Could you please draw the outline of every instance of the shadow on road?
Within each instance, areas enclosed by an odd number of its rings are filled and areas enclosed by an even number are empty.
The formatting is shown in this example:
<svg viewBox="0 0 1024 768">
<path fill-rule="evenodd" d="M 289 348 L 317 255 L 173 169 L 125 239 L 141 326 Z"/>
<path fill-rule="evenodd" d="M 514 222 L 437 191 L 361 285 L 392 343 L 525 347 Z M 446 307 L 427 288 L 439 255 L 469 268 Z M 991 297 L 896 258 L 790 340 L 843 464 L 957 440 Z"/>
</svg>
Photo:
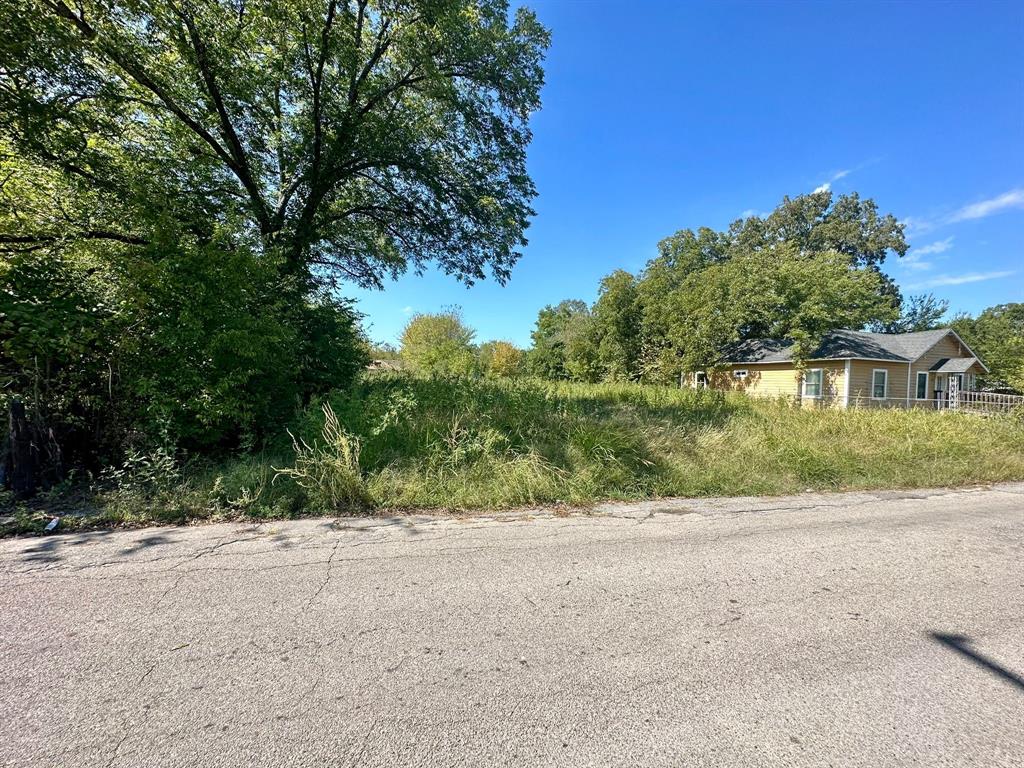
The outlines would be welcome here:
<svg viewBox="0 0 1024 768">
<path fill-rule="evenodd" d="M 1024 692 L 1024 677 L 1003 666 L 970 648 L 971 639 L 967 636 L 935 632 L 928 633 L 932 639 L 967 658 L 979 666 L 993 673 L 1016 686 Z"/>
</svg>

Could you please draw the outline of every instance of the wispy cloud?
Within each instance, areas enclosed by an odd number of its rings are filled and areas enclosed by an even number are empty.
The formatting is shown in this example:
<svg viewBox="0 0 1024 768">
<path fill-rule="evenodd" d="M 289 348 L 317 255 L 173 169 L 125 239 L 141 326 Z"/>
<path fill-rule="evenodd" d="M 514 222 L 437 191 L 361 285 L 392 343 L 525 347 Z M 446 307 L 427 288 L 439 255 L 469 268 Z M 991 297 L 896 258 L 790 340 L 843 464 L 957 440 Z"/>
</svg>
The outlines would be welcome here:
<svg viewBox="0 0 1024 768">
<path fill-rule="evenodd" d="M 956 222 L 984 218 L 1008 209 L 1017 208 L 1024 208 L 1024 189 L 1018 188 L 993 198 L 968 205 L 953 213 L 950 217 L 950 222 Z"/>
<path fill-rule="evenodd" d="M 1012 269 L 1008 271 L 996 271 L 980 273 L 976 272 L 959 275 L 941 275 L 925 281 L 907 286 L 910 290 L 967 284 L 1003 278 L 1016 274 Z"/>
<path fill-rule="evenodd" d="M 924 246 L 914 248 L 911 255 L 921 256 L 931 254 L 939 254 L 951 249 L 954 238 L 955 237 L 951 236 L 942 240 L 934 242 Z"/>
<path fill-rule="evenodd" d="M 833 183 L 849 175 L 853 171 L 850 169 L 842 169 L 831 174 L 826 181 L 814 189 L 813 193 L 825 192 L 830 190 Z"/>
<path fill-rule="evenodd" d="M 954 236 L 922 246 L 914 248 L 897 262 L 898 266 L 904 269 L 918 272 L 930 270 L 933 266 L 933 262 L 924 259 L 925 256 L 942 254 L 953 247 Z"/>
<path fill-rule="evenodd" d="M 910 237 L 927 233 L 939 227 L 965 221 L 981 219 L 1011 209 L 1024 209 L 1024 188 L 1016 188 L 992 198 L 967 205 L 949 213 L 927 217 L 908 217 L 902 220 L 906 233 Z"/>
<path fill-rule="evenodd" d="M 899 260 L 898 265 L 906 269 L 916 271 L 925 271 L 932 268 L 932 262 L 921 260 L 921 255 L 915 252 L 911 252 Z"/>
<path fill-rule="evenodd" d="M 940 218 L 906 217 L 899 222 L 904 226 L 905 233 L 909 237 L 924 234 L 939 226 L 941 222 Z"/>
<path fill-rule="evenodd" d="M 413 311 L 413 307 L 411 306 L 407 306 L 402 309 L 402 313 L 406 315 L 410 315 Z"/>
</svg>

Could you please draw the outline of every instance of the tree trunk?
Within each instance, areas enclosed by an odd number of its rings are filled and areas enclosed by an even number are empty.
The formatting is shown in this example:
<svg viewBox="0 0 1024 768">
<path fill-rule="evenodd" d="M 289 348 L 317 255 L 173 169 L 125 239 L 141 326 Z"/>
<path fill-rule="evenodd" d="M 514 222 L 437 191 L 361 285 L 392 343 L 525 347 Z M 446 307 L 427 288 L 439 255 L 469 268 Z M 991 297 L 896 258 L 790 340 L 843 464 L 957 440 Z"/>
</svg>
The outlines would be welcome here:
<svg viewBox="0 0 1024 768">
<path fill-rule="evenodd" d="M 18 399 L 11 402 L 9 418 L 9 444 L 10 488 L 18 499 L 30 498 L 35 493 L 38 482 L 36 463 L 36 448 L 33 444 L 32 431 L 27 419 L 24 405 Z"/>
</svg>

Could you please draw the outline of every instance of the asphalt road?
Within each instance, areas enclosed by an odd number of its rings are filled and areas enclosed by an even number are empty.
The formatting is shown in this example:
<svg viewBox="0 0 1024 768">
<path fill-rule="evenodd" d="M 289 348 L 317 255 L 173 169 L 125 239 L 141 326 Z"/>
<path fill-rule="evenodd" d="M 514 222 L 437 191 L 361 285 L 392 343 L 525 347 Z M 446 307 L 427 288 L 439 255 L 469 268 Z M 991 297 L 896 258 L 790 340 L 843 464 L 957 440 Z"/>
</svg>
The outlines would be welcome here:
<svg viewBox="0 0 1024 768">
<path fill-rule="evenodd" d="M 1024 760 L 1024 483 L 977 490 L 665 502 L 600 508 L 590 515 L 561 516 L 542 511 L 460 519 L 317 520 L 253 525 L 230 524 L 57 536 L 0 541 L 0 764 L 7 766 L 786 766 L 1022 766 Z"/>
</svg>

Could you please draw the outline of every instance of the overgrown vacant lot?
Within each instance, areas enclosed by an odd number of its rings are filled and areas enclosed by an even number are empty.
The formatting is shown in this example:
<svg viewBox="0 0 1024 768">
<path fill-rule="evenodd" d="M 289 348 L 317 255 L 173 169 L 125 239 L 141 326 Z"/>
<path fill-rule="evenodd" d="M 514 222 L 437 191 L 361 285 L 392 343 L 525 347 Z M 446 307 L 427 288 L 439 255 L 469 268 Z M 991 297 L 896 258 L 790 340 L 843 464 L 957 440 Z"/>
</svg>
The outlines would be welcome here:
<svg viewBox="0 0 1024 768">
<path fill-rule="evenodd" d="M 272 449 L 211 464 L 174 465 L 168 458 L 141 457 L 100 484 L 89 498 L 94 523 L 136 523 L 232 516 L 277 517 L 418 508 L 452 509 L 675 496 L 780 494 L 812 489 L 834 489 L 943 486 L 1024 478 L 1024 423 L 1017 417 L 985 418 L 964 414 L 893 410 L 814 410 L 720 393 L 633 385 L 427 379 L 395 375 L 367 377 L 352 390 L 312 404 L 293 427 L 294 446 L 287 437 Z"/>
</svg>

